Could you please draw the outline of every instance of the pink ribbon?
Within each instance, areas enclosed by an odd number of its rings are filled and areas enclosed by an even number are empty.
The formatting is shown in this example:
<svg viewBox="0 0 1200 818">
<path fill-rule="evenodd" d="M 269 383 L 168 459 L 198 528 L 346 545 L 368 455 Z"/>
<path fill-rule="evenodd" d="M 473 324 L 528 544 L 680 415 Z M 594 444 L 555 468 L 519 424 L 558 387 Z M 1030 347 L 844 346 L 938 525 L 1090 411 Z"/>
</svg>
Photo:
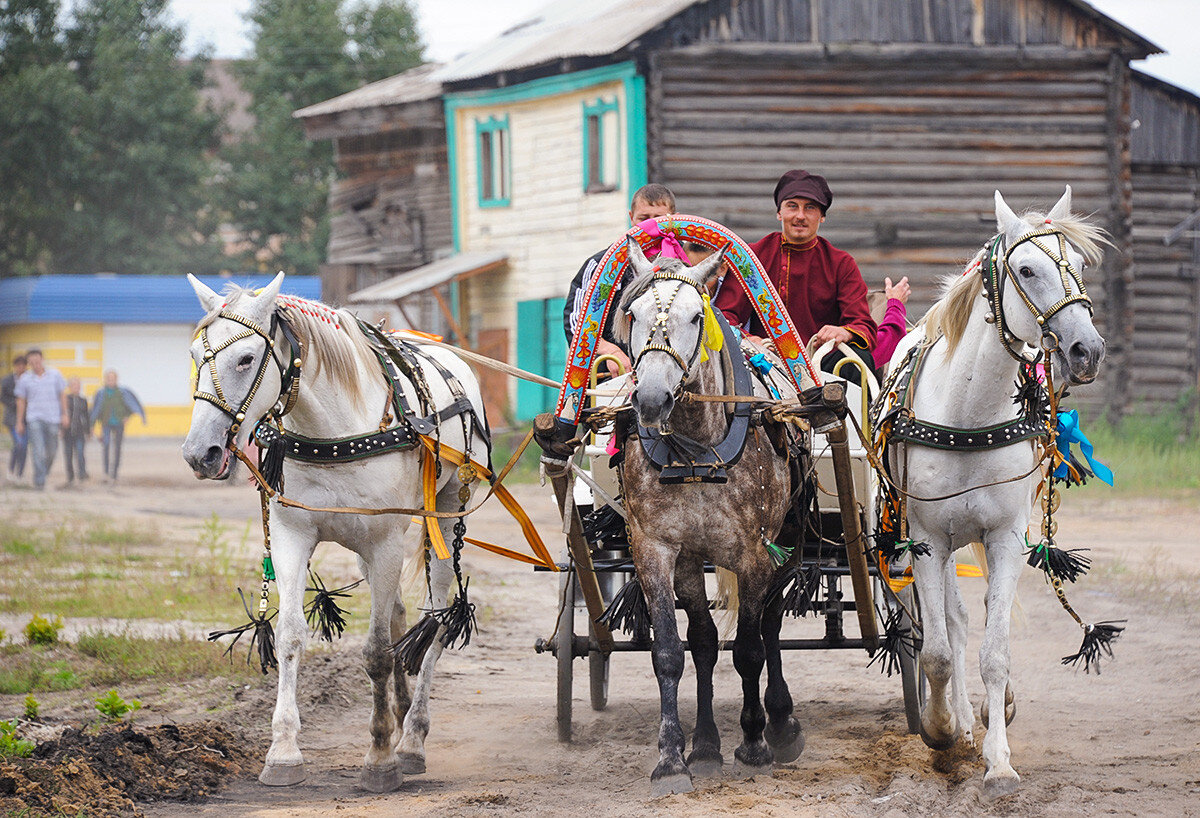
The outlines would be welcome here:
<svg viewBox="0 0 1200 818">
<path fill-rule="evenodd" d="M 662 231 L 659 225 L 655 219 L 648 219 L 636 225 L 636 226 L 650 236 L 660 240 L 659 254 L 679 260 L 690 265 L 690 260 L 676 236 L 672 233 Z"/>
</svg>

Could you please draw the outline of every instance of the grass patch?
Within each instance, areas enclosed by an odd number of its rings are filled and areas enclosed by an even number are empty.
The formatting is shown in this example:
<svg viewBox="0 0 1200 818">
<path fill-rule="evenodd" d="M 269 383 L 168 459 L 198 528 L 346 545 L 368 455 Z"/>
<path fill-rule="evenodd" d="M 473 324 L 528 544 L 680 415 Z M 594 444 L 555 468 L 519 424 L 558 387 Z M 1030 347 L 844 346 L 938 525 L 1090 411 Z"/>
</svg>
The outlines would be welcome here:
<svg viewBox="0 0 1200 818">
<path fill-rule="evenodd" d="M 207 642 L 185 637 L 149 638 L 124 634 L 88 633 L 80 636 L 77 644 L 48 647 L 6 646 L 0 650 L 0 694 L 22 694 L 43 691 L 57 691 L 125 684 L 130 681 L 149 679 L 165 682 L 174 682 L 203 677 L 261 678 L 261 674 L 246 664 L 242 651 L 235 650 L 233 663 L 223 655 L 220 647 Z"/>
<path fill-rule="evenodd" d="M 1095 457 L 1113 469 L 1115 476 L 1115 489 L 1122 494 L 1140 494 L 1174 492 L 1190 495 L 1200 489 L 1200 409 L 1195 392 L 1181 397 L 1174 406 L 1157 412 L 1137 411 L 1128 414 L 1115 424 L 1094 418 L 1084 424 L 1085 432 L 1095 447 Z M 1112 491 L 1098 480 L 1089 480 L 1088 484 L 1072 491 L 1097 492 Z"/>
</svg>

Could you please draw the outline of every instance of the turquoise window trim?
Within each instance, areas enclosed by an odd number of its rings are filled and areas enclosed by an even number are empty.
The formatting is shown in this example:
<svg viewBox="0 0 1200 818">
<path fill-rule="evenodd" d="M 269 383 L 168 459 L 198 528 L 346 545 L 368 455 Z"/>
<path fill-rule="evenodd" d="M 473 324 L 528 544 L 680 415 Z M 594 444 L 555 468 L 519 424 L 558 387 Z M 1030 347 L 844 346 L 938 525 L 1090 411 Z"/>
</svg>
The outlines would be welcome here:
<svg viewBox="0 0 1200 818">
<path fill-rule="evenodd" d="M 457 137 L 458 111 L 469 108 L 523 101 L 575 91 L 611 81 L 622 81 L 626 108 L 626 147 L 628 190 L 629 194 L 647 183 L 646 114 L 645 79 L 639 76 L 634 61 L 627 61 L 619 64 L 534 80 L 505 88 L 450 93 L 443 96 L 448 154 L 448 171 L 450 179 L 452 234 L 455 251 L 462 252 L 462 203 L 457 156 Z"/>
<path fill-rule="evenodd" d="M 516 305 L 516 358 L 518 367 L 557 380 L 561 378 L 566 366 L 567 347 L 561 329 L 561 317 L 565 302 L 564 297 L 518 301 Z M 539 384 L 519 379 L 517 385 L 514 418 L 520 421 L 530 421 L 540 413 L 554 410 L 558 393 Z"/>
<path fill-rule="evenodd" d="M 498 208 L 511 206 L 511 144 L 508 114 L 500 118 L 491 115 L 485 120 L 475 119 L 475 133 L 477 184 L 477 201 L 480 208 Z M 502 134 L 502 146 L 493 154 L 499 157 L 499 172 L 493 181 L 499 182 L 502 194 L 484 198 L 484 164 L 481 160 L 484 134 Z"/>
<path fill-rule="evenodd" d="M 607 100 L 598 97 L 593 103 L 583 102 L 582 127 L 583 138 L 582 159 L 583 172 L 582 183 L 584 193 L 599 193 L 619 189 L 621 175 L 619 169 L 615 179 L 604 179 L 604 171 L 606 164 L 604 155 L 605 135 L 605 114 L 614 113 L 616 131 L 620 134 L 620 117 L 619 104 L 615 98 Z M 590 189 L 590 181 L 592 177 L 592 170 L 590 162 L 591 152 L 589 119 L 596 116 L 598 123 L 597 133 L 598 139 L 597 156 L 601 189 Z"/>
</svg>

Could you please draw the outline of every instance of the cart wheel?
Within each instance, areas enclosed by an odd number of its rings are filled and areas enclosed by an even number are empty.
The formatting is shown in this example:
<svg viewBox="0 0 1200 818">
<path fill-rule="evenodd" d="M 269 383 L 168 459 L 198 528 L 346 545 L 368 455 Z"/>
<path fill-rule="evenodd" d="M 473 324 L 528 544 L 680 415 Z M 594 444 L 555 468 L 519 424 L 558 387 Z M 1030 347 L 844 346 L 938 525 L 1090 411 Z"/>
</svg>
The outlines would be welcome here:
<svg viewBox="0 0 1200 818">
<path fill-rule="evenodd" d="M 570 743 L 572 736 L 572 670 L 574 633 L 575 593 L 576 584 L 573 569 L 563 574 L 563 600 L 558 622 L 554 646 L 557 663 L 557 725 L 559 742 Z"/>
<path fill-rule="evenodd" d="M 607 704 L 610 662 L 610 655 L 606 655 L 599 651 L 593 650 L 588 653 L 589 667 L 590 693 L 592 710 L 601 711 L 605 709 Z"/>
<path fill-rule="evenodd" d="M 916 651 L 913 656 L 902 650 L 900 654 L 900 668 L 905 710 L 909 732 L 915 734 L 919 734 L 921 723 L 921 711 L 926 702 L 927 692 L 927 680 L 920 666 L 920 650 Z M 911 584 L 897 595 L 908 609 L 920 619 L 920 603 L 915 586 Z M 903 626 L 911 632 L 912 622 L 907 614 L 903 614 Z"/>
</svg>

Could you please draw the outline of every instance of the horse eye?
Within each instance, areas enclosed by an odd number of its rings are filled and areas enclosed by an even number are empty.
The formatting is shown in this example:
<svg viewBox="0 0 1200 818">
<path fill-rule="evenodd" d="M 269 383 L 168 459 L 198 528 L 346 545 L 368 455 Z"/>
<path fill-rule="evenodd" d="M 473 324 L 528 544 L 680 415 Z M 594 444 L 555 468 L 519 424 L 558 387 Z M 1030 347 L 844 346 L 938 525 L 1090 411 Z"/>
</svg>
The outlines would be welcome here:
<svg viewBox="0 0 1200 818">
<path fill-rule="evenodd" d="M 248 354 L 240 358 L 237 365 L 237 370 L 239 372 L 248 370 L 253 362 L 253 356 Z"/>
<path fill-rule="evenodd" d="M 1032 270 L 1027 266 L 1023 266 L 1019 268 L 1019 273 L 1022 277 L 1027 278 L 1031 278 L 1034 274 Z"/>
<path fill-rule="evenodd" d="M 702 314 L 696 314 L 692 319 L 692 324 L 699 324 L 703 318 Z"/>
</svg>

